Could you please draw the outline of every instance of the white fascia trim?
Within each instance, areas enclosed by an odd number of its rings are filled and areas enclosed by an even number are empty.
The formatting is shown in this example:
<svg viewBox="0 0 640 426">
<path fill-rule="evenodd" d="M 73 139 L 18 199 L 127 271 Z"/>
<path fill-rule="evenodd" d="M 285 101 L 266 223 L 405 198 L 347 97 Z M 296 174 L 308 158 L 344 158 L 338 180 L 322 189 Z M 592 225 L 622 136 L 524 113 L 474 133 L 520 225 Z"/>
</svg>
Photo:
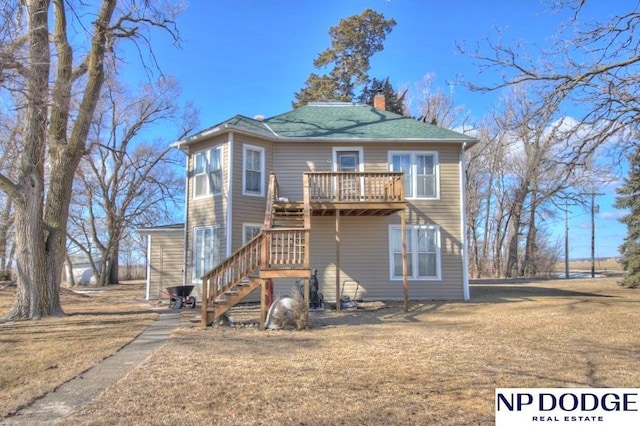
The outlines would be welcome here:
<svg viewBox="0 0 640 426">
<path fill-rule="evenodd" d="M 379 143 L 386 143 L 384 144 L 403 142 L 425 142 L 447 144 L 463 144 L 472 145 L 478 142 L 477 140 L 469 139 L 450 139 L 428 138 L 363 138 L 359 137 L 347 138 L 332 138 L 310 137 L 284 137 L 280 136 L 274 139 L 278 142 L 324 142 L 338 144 L 343 143 L 356 142 Z"/>
<path fill-rule="evenodd" d="M 469 274 L 468 267 L 467 233 L 466 224 L 466 186 L 465 163 L 465 144 L 463 144 L 461 148 L 459 160 L 460 180 L 459 178 L 460 184 L 461 210 L 460 214 L 461 226 L 461 241 L 463 284 L 463 296 L 465 301 L 471 300 L 470 299 Z"/>
<path fill-rule="evenodd" d="M 234 132 L 229 132 L 227 161 L 229 162 L 228 171 L 227 183 L 226 187 L 227 191 L 227 213 L 226 246 L 226 257 L 230 256 L 232 252 L 231 250 L 232 242 L 232 233 L 233 203 L 233 180 L 234 172 L 233 168 L 234 160 L 233 162 L 234 148 Z"/>
<path fill-rule="evenodd" d="M 151 241 L 152 237 L 151 235 L 147 235 L 147 253 L 146 276 L 146 294 L 145 296 L 147 301 L 150 300 L 150 287 L 151 255 Z"/>
</svg>

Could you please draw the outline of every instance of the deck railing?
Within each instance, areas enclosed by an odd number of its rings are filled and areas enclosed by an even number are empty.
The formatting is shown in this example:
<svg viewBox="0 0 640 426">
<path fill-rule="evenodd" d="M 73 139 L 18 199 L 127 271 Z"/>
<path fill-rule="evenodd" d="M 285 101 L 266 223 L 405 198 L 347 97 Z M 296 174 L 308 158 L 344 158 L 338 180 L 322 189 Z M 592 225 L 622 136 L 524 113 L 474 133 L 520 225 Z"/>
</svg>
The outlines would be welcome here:
<svg viewBox="0 0 640 426">
<path fill-rule="evenodd" d="M 274 229 L 263 229 L 262 234 L 266 237 L 263 241 L 262 258 L 260 270 L 287 269 L 306 268 L 308 264 L 307 254 L 306 253 L 309 236 L 309 230 L 302 228 L 276 228 Z"/>
<path fill-rule="evenodd" d="M 307 172 L 310 202 L 400 202 L 405 201 L 403 172 Z"/>
</svg>

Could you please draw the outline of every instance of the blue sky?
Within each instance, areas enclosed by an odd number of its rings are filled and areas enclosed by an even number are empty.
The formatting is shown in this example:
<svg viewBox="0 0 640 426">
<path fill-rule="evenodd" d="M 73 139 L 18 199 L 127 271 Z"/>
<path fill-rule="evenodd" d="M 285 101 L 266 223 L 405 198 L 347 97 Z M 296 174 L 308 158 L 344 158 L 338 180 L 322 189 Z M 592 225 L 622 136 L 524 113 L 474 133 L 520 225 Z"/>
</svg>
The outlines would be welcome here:
<svg viewBox="0 0 640 426">
<path fill-rule="evenodd" d="M 200 111 L 200 128 L 208 127 L 236 114 L 273 116 L 290 110 L 294 95 L 314 69 L 312 63 L 318 53 L 330 46 L 328 30 L 342 18 L 362 13 L 367 8 L 371 8 L 398 22 L 386 41 L 384 50 L 372 58 L 370 77 L 389 78 L 395 88 L 404 85 L 411 88 L 428 73 L 435 73 L 434 85 L 448 90 L 446 81 L 453 81 L 460 76 L 475 82 L 497 81 L 496 75 L 479 73 L 471 59 L 457 52 L 455 42 L 463 43 L 471 50 L 488 36 L 495 39 L 496 27 L 504 30 L 502 39 L 508 43 L 520 41 L 542 45 L 548 42 L 565 15 L 546 13 L 547 3 L 540 0 L 452 0 L 448 1 L 422 0 L 193 0 L 177 21 L 183 41 L 180 49 L 170 47 L 167 38 L 160 36 L 153 40 L 158 60 L 164 73 L 176 76 L 183 89 L 182 100 L 193 102 Z M 625 232 L 616 219 L 619 214 L 612 206 L 615 190 L 606 187 L 607 196 L 596 198 L 601 210 L 596 217 L 597 256 L 615 256 Z M 590 213 L 580 208 L 573 208 L 570 214 L 570 254 L 572 258 L 590 256 Z M 489 112 L 497 97 L 495 93 L 484 95 L 469 92 L 457 85 L 453 90 L 456 103 L 464 106 L 472 117 L 480 118 Z M 612 5 L 602 2 L 588 2 L 591 17 L 607 18 Z M 564 217 L 559 216 L 553 225 L 554 234 L 564 242 Z M 635 5 L 635 1 L 626 0 L 617 3 Z M 130 72 L 133 80 L 141 76 Z"/>
</svg>

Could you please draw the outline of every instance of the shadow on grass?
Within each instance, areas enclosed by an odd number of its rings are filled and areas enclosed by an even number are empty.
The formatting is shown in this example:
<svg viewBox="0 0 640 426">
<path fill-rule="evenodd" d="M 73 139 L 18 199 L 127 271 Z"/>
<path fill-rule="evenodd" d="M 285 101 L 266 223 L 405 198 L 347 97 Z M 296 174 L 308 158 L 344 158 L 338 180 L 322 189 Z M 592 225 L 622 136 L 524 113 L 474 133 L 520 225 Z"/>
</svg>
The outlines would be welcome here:
<svg viewBox="0 0 640 426">
<path fill-rule="evenodd" d="M 532 280 L 520 279 L 499 282 L 487 280 L 482 280 L 483 284 L 475 283 L 470 286 L 471 297 L 468 303 L 475 304 L 492 304 L 517 303 L 527 301 L 534 301 L 541 298 L 554 298 L 584 301 L 591 299 L 600 301 L 618 299 L 618 297 L 589 291 L 581 291 L 539 286 L 540 280 Z M 316 317 L 312 323 L 320 328 L 350 325 L 368 325 L 396 323 L 423 323 L 431 314 L 435 314 L 443 308 L 452 305 L 459 305 L 463 307 L 466 302 L 454 300 L 448 301 L 437 301 L 412 300 L 409 304 L 408 312 L 404 311 L 403 305 L 399 302 L 388 302 L 384 308 L 372 311 L 358 309 L 339 313 L 328 311 Z M 447 317 L 458 316 L 464 322 L 465 309 L 452 309 L 447 311 Z M 456 327 L 460 327 L 463 323 L 456 323 Z"/>
<path fill-rule="evenodd" d="M 485 285 L 474 284 L 470 285 L 471 303 L 510 303 L 518 301 L 531 300 L 543 297 L 574 298 L 578 297 L 581 298 L 587 297 L 592 298 L 614 298 L 615 296 L 601 294 L 590 292 L 585 292 L 555 288 L 551 287 L 529 286 L 524 283 L 517 285 L 502 285 L 489 284 Z"/>
<path fill-rule="evenodd" d="M 74 311 L 65 315 L 69 317 L 86 316 L 112 316 L 117 317 L 124 316 L 128 316 L 147 315 L 151 313 L 159 313 L 158 311 L 146 310 L 141 310 L 114 311 Z"/>
</svg>

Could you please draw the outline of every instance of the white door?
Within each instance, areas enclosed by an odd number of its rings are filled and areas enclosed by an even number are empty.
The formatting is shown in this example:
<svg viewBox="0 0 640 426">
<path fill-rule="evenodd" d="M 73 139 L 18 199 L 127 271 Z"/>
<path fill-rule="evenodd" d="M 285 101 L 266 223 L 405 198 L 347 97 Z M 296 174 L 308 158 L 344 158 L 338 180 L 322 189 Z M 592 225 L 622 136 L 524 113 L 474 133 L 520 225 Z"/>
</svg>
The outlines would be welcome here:
<svg viewBox="0 0 640 426">
<path fill-rule="evenodd" d="M 361 191 L 360 181 L 354 175 L 346 174 L 344 175 L 338 175 L 336 181 L 337 197 L 338 201 L 358 201 Z M 336 151 L 336 167 L 338 172 L 352 173 L 359 172 L 361 168 L 360 157 L 360 152 L 353 150 L 345 150 L 341 151 Z"/>
</svg>

